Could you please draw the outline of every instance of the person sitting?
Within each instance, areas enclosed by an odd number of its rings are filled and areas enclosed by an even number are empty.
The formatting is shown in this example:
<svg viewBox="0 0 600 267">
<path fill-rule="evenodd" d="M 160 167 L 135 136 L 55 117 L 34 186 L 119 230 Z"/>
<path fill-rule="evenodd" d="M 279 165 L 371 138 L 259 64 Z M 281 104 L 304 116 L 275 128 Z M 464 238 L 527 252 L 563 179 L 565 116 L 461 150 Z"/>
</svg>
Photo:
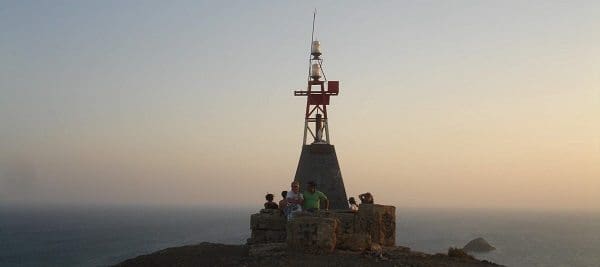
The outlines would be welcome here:
<svg viewBox="0 0 600 267">
<path fill-rule="evenodd" d="M 283 213 L 283 210 L 285 207 L 287 203 L 286 197 L 287 195 L 287 191 L 283 191 L 281 192 L 282 200 L 279 201 L 279 208 Z"/>
<path fill-rule="evenodd" d="M 361 204 L 374 204 L 374 199 L 371 193 L 367 192 L 359 195 L 359 199 L 361 200 Z"/>
<path fill-rule="evenodd" d="M 303 206 L 305 210 L 312 212 L 318 211 L 320 208 L 320 203 L 322 200 L 325 204 L 325 210 L 329 210 L 329 201 L 326 195 L 320 191 L 316 191 L 316 183 L 312 181 L 311 180 L 308 184 L 308 191 L 304 191 L 304 204 Z"/>
<path fill-rule="evenodd" d="M 358 206 L 354 197 L 350 197 L 348 201 L 349 201 L 350 207 L 351 210 L 354 211 L 358 211 Z"/>
<path fill-rule="evenodd" d="M 273 194 L 267 194 L 265 197 L 267 201 L 268 202 L 264 203 L 264 208 L 267 209 L 277 209 L 279 208 L 277 204 L 273 202 L 274 197 Z"/>
<path fill-rule="evenodd" d="M 302 205 L 304 201 L 304 198 L 302 193 L 300 193 L 300 185 L 298 181 L 294 181 L 291 185 L 291 190 L 287 192 L 286 199 L 286 206 L 284 209 L 284 214 L 287 218 L 288 220 L 293 218 L 294 213 L 302 211 Z"/>
</svg>

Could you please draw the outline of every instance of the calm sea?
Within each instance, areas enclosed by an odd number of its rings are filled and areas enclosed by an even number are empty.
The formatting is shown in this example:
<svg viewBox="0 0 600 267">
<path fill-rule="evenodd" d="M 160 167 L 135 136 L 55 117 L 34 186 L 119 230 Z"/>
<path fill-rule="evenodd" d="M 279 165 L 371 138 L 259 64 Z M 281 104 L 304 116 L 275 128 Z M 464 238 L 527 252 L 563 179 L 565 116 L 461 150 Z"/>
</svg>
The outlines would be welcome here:
<svg viewBox="0 0 600 267">
<path fill-rule="evenodd" d="M 237 244 L 244 243 L 249 234 L 249 214 L 256 211 L 241 208 L 235 209 L 193 208 L 109 207 L 13 208 L 1 207 L 0 212 L 0 266 L 104 266 L 117 263 L 122 260 L 168 247 L 199 243 L 204 241 Z M 432 253 L 446 251 L 449 246 L 462 246 L 475 237 L 483 237 L 499 249 L 489 253 L 476 255 L 476 257 L 511 266 L 600 266 L 600 214 L 584 213 L 460 210 L 422 210 L 397 208 L 397 244 Z"/>
</svg>

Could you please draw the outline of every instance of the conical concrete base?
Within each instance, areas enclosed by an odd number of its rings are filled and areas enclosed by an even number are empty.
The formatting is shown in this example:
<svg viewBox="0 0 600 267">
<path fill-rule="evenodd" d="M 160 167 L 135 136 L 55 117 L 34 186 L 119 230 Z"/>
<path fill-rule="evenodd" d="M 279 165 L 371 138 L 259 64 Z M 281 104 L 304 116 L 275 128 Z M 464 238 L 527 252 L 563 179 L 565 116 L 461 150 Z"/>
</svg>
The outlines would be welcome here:
<svg viewBox="0 0 600 267">
<path fill-rule="evenodd" d="M 306 190 L 308 181 L 314 181 L 317 185 L 317 190 L 322 191 L 328 198 L 330 202 L 330 209 L 348 209 L 349 207 L 342 177 L 334 146 L 327 144 L 312 144 L 303 146 L 295 177 L 295 180 L 300 182 L 302 191 Z"/>
</svg>

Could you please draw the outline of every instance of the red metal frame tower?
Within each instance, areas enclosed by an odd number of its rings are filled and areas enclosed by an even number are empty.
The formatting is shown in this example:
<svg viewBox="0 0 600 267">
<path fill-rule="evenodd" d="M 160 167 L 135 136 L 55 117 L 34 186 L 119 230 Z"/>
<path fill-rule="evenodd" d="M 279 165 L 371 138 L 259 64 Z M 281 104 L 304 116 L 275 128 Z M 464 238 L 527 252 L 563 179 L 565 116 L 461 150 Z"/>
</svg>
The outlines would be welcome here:
<svg viewBox="0 0 600 267">
<path fill-rule="evenodd" d="M 309 61 L 309 71 L 307 89 L 305 90 L 294 91 L 295 96 L 307 96 L 305 116 L 305 122 L 303 138 L 303 145 L 307 144 L 308 133 L 310 133 L 314 140 L 314 143 L 321 143 L 330 144 L 330 137 L 329 132 L 327 107 L 330 103 L 330 97 L 335 96 L 339 94 L 339 81 L 328 81 L 323 70 L 322 65 L 323 60 L 321 57 L 320 42 L 314 40 L 314 17 L 313 20 L 313 39 L 311 42 L 311 51 Z M 323 140 L 323 134 L 325 134 L 325 138 Z M 313 90 L 314 85 L 317 89 Z M 326 89 L 324 84 L 327 84 Z M 310 126 L 312 122 L 314 125 Z"/>
</svg>

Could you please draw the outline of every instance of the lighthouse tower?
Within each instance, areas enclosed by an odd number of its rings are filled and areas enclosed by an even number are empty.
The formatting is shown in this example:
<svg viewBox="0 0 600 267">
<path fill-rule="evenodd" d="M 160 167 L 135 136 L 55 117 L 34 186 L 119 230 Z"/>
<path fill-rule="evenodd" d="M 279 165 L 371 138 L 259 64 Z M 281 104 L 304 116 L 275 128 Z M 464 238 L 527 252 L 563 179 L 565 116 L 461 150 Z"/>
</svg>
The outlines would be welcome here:
<svg viewBox="0 0 600 267">
<path fill-rule="evenodd" d="M 321 191 L 326 194 L 330 202 L 330 208 L 335 209 L 348 209 L 347 197 L 341 173 L 334 146 L 331 143 L 329 129 L 328 113 L 327 108 L 330 103 L 330 97 L 339 95 L 339 81 L 328 81 L 323 70 L 323 63 L 320 42 L 313 40 L 311 43 L 311 51 L 309 61 L 309 72 L 306 90 L 294 91 L 295 96 L 306 97 L 306 104 L 304 122 L 303 142 L 301 154 L 295 176 L 295 180 L 300 182 L 302 188 L 306 188 L 309 181 L 314 181 L 317 185 L 317 190 Z M 314 19 L 313 21 L 313 33 L 314 31 Z"/>
</svg>

